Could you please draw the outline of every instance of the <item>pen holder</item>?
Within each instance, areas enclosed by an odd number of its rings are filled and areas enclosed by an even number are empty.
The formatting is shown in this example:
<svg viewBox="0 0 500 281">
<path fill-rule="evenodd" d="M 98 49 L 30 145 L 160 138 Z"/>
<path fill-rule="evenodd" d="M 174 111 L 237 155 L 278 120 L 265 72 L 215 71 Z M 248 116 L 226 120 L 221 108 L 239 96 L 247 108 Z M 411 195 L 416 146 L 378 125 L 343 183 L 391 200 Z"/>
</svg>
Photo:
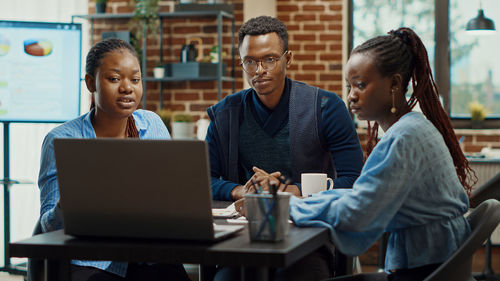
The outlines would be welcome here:
<svg viewBox="0 0 500 281">
<path fill-rule="evenodd" d="M 288 233 L 289 226 L 288 222 L 289 216 L 289 204 L 290 194 L 288 193 L 278 192 L 275 200 L 272 194 L 265 193 L 257 194 L 245 194 L 245 210 L 248 222 L 251 241 L 278 241 L 283 240 Z"/>
</svg>

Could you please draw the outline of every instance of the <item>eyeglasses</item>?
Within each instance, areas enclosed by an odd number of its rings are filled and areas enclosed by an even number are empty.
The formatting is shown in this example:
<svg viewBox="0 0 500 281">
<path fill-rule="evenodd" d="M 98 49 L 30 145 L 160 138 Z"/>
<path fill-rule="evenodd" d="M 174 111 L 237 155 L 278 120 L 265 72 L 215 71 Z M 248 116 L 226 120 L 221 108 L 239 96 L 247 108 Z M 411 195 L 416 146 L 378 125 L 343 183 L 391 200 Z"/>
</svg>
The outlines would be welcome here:
<svg viewBox="0 0 500 281">
<path fill-rule="evenodd" d="M 281 56 L 277 58 L 275 57 L 268 57 L 259 60 L 251 58 L 247 58 L 243 60 L 241 64 L 245 72 L 249 74 L 251 74 L 255 73 L 258 69 L 259 63 L 264 70 L 269 71 L 273 70 L 276 66 L 278 61 L 282 59 L 283 57 L 288 51 L 285 51 Z"/>
</svg>

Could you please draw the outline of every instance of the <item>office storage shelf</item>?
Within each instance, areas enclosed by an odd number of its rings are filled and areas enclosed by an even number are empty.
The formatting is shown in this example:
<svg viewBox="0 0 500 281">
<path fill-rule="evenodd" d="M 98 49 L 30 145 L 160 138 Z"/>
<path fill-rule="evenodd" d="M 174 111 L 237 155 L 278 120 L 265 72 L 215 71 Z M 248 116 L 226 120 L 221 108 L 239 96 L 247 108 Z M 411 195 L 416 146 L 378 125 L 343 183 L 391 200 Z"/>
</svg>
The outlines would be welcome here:
<svg viewBox="0 0 500 281">
<path fill-rule="evenodd" d="M 215 76 L 197 77 L 166 77 L 159 79 L 149 76 L 145 76 L 143 85 L 144 93 L 142 102 L 144 108 L 146 105 L 146 83 L 151 82 L 160 82 L 160 108 L 163 108 L 163 102 L 164 82 L 199 81 L 217 81 L 217 99 L 220 100 L 222 96 L 222 82 L 232 82 L 232 92 L 235 92 L 235 76 L 234 71 L 235 67 L 234 63 L 235 59 L 235 44 L 234 35 L 235 23 L 233 14 L 222 10 L 213 10 L 209 11 L 179 11 L 158 13 L 160 24 L 159 40 L 160 44 L 160 63 L 163 63 L 163 20 L 170 18 L 184 18 L 213 17 L 217 19 L 217 46 L 223 46 L 222 37 L 224 19 L 231 19 L 231 72 L 230 76 L 223 76 L 223 64 L 222 59 L 217 63 L 217 73 Z M 103 14 L 84 14 L 72 16 L 72 23 L 77 18 L 88 20 L 90 22 L 91 44 L 93 46 L 94 20 L 111 19 L 133 19 L 134 13 L 127 13 L 111 14 L 105 13 Z M 146 74 L 146 54 L 147 49 L 146 36 L 147 30 L 144 29 L 142 39 L 142 58 L 141 67 Z M 222 49 L 224 48 L 218 48 L 218 57 L 222 58 Z"/>
<path fill-rule="evenodd" d="M 233 14 L 229 13 L 225 11 L 178 11 L 174 12 L 168 12 L 158 13 L 159 18 L 188 17 L 213 16 L 217 16 L 221 15 L 223 17 L 233 19 Z M 95 19 L 131 18 L 135 15 L 132 13 L 119 13 L 117 14 L 103 13 L 101 14 L 89 14 L 73 15 L 72 18 Z"/>
</svg>

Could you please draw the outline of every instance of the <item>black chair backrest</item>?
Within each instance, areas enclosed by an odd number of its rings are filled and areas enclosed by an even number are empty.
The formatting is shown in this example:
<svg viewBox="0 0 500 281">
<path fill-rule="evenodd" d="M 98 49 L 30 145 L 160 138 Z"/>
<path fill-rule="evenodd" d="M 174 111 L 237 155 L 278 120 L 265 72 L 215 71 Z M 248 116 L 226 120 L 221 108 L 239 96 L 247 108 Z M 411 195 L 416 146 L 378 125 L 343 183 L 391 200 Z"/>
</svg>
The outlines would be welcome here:
<svg viewBox="0 0 500 281">
<path fill-rule="evenodd" d="M 471 273 L 472 259 L 474 253 L 482 246 L 485 241 L 491 234 L 500 222 L 500 202 L 494 199 L 489 199 L 484 201 L 475 209 L 471 212 L 467 219 L 471 227 L 471 233 L 469 237 L 459 249 L 445 262 L 428 277 L 423 281 L 470 281 L 474 280 Z"/>
</svg>

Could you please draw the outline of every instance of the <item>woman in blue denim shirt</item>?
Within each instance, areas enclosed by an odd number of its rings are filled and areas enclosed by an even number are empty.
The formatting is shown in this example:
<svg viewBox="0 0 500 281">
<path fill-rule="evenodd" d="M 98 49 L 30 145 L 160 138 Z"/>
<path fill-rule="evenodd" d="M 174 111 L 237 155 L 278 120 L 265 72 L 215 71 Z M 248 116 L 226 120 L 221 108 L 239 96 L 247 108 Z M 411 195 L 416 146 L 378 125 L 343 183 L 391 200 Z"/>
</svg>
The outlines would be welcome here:
<svg viewBox="0 0 500 281">
<path fill-rule="evenodd" d="M 170 139 L 169 132 L 158 115 L 150 111 L 137 109 L 143 93 L 142 75 L 138 55 L 130 44 L 121 40 L 112 38 L 98 43 L 91 48 L 87 56 L 85 81 L 88 89 L 92 95 L 92 103 L 90 112 L 86 113 L 55 128 L 47 134 L 43 142 L 39 178 L 40 197 L 41 203 L 40 221 L 43 232 L 48 232 L 63 228 L 62 212 L 59 202 L 59 192 L 56 167 L 55 162 L 53 140 L 57 138 L 86 138 L 90 139 L 106 137 L 111 138 Z M 181 264 L 159 264 L 131 263 L 115 261 L 93 261 L 71 260 L 71 281 L 112 281 L 143 280 L 147 281 L 166 280 L 186 281 L 190 279 Z"/>
<path fill-rule="evenodd" d="M 368 128 L 369 141 L 367 147 L 367 158 L 360 176 L 354 184 L 352 190 L 330 190 L 305 199 L 292 198 L 290 204 L 291 216 L 296 224 L 302 226 L 321 226 L 330 228 L 333 243 L 342 252 L 351 256 L 362 255 L 385 231 L 390 232 L 386 258 L 386 270 L 389 280 L 422 280 L 441 264 L 460 246 L 470 233 L 470 228 L 464 216 L 469 207 L 468 195 L 470 191 L 472 171 L 460 148 L 449 118 L 441 105 L 437 88 L 433 80 L 426 50 L 421 40 L 411 29 L 401 28 L 386 35 L 371 39 L 354 49 L 346 66 L 346 76 L 349 92 L 348 98 L 351 111 L 362 120 L 375 121 L 374 125 Z M 413 92 L 409 100 L 405 97 L 411 79 Z M 378 125 L 386 134 L 377 142 Z M 411 111 L 418 101 L 423 113 Z"/>
</svg>

